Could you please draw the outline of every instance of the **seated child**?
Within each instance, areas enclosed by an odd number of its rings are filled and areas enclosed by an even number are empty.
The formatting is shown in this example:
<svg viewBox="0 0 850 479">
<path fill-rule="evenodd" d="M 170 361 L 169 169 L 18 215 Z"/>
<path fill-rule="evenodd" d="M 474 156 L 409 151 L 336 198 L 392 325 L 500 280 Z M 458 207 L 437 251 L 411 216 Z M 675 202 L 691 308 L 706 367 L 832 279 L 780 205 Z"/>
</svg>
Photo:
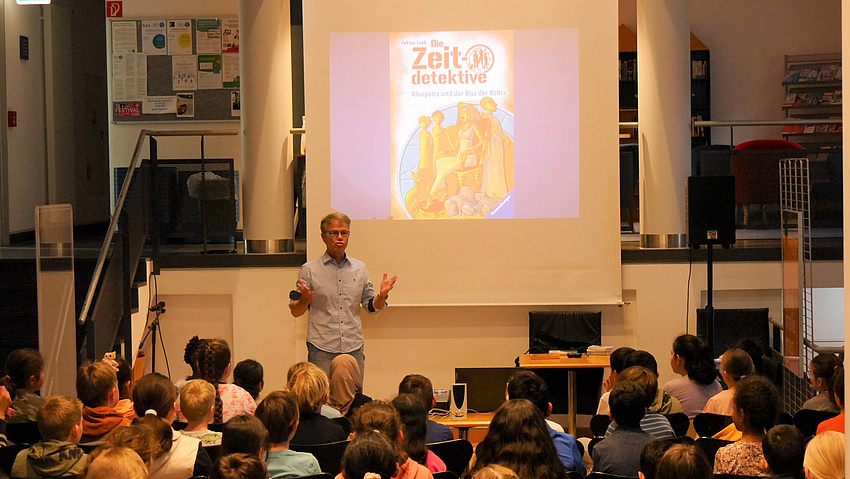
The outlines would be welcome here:
<svg viewBox="0 0 850 479">
<path fill-rule="evenodd" d="M 119 401 L 114 408 L 123 415 L 131 419 L 136 417 L 135 411 L 133 405 L 131 391 L 132 373 L 132 369 L 128 361 L 120 357 L 115 359 L 117 365 L 117 369 L 116 373 L 119 391 Z"/>
<path fill-rule="evenodd" d="M 213 470 L 208 479 L 264 479 L 269 478 L 266 466 L 258 456 L 241 453 L 237 453 L 220 457 L 214 465 Z"/>
<path fill-rule="evenodd" d="M 221 445 L 222 432 L 209 431 L 208 425 L 213 421 L 215 402 L 215 389 L 209 382 L 198 379 L 188 381 L 181 389 L 179 396 L 180 408 L 188 423 L 187 427 L 180 432 L 187 436 L 196 438 L 201 440 L 203 446 Z"/>
<path fill-rule="evenodd" d="M 227 342 L 221 339 L 208 339 L 200 343 L 193 356 L 198 358 L 199 379 L 206 380 L 216 388 L 215 405 L 213 423 L 223 423 L 235 416 L 242 414 L 254 414 L 256 403 L 251 394 L 237 385 L 226 383 L 232 371 L 231 362 L 231 351 Z M 178 405 L 177 417 L 180 421 L 186 419 L 180 410 Z"/>
<path fill-rule="evenodd" d="M 527 399 L 538 408 L 545 418 L 551 414 L 552 405 L 549 401 L 549 389 L 545 381 L 533 372 L 529 371 L 520 371 L 513 375 L 507 384 L 507 399 Z M 563 432 L 557 432 L 552 426 L 550 421 L 546 421 L 549 434 L 553 441 L 558 454 L 559 458 L 568 471 L 574 471 L 586 476 L 586 468 L 576 444 L 575 438 L 571 435 Z"/>
<path fill-rule="evenodd" d="M 268 431 L 260 420 L 254 416 L 246 415 L 241 415 L 233 418 L 225 423 L 222 437 L 221 448 L 221 456 L 237 453 L 244 453 L 253 455 L 264 458 L 268 435 Z"/>
<path fill-rule="evenodd" d="M 372 398 L 363 394 L 363 380 L 359 366 L 355 358 L 348 354 L 341 354 L 334 358 L 330 365 L 329 372 L 329 405 L 339 411 L 341 415 L 351 418 L 358 408 L 363 404 L 370 402 Z"/>
<path fill-rule="evenodd" d="M 126 426 L 117 428 L 104 438 L 102 443 L 90 457 L 95 455 L 101 448 L 120 447 L 126 447 L 137 453 L 148 468 L 152 465 L 153 461 L 169 452 L 172 446 L 172 428 L 153 414 L 149 414 L 139 418 L 135 418 Z"/>
<path fill-rule="evenodd" d="M 346 449 L 342 459 L 342 471 L 335 479 L 360 479 L 371 473 L 376 475 L 383 479 L 392 479 L 396 474 L 398 469 L 395 446 L 387 437 L 375 430 L 368 430 L 357 434 Z"/>
<path fill-rule="evenodd" d="M 397 411 L 390 403 L 383 401 L 372 401 L 360 407 L 355 414 L 352 423 L 353 430 L 356 436 L 368 431 L 377 431 L 390 440 L 396 451 L 395 456 L 398 461 L 398 470 L 394 477 L 398 479 L 433 479 L 433 475 L 427 468 L 408 457 L 401 447 L 403 437 L 401 420 Z"/>
<path fill-rule="evenodd" d="M 299 415 L 298 406 L 292 393 L 281 391 L 274 391 L 264 398 L 259 405 L 255 415 L 265 426 L 269 432 L 266 459 L 270 478 L 296 477 L 322 473 L 319 464 L 315 457 L 309 453 L 293 451 L 289 449 L 290 442 L 295 434 L 299 424 Z"/>
<path fill-rule="evenodd" d="M 115 409 L 120 397 L 115 369 L 105 363 L 99 361 L 94 363 L 85 364 L 79 368 L 76 380 L 76 387 L 78 398 L 83 402 L 83 436 L 81 442 L 88 442 L 100 439 L 117 427 L 128 424 L 130 420 Z"/>
<path fill-rule="evenodd" d="M 246 359 L 237 364 L 233 371 L 233 383 L 247 391 L 256 402 L 264 387 L 264 371 L 262 365 L 254 359 Z"/>
<path fill-rule="evenodd" d="M 53 396 L 48 399 L 38 412 L 36 420 L 43 439 L 31 447 L 18 453 L 11 470 L 13 477 L 38 479 L 43 478 L 76 477 L 83 472 L 88 457 L 77 445 L 82 435 L 82 406 L 78 400 L 64 396 Z"/>
<path fill-rule="evenodd" d="M 608 400 L 611 389 L 615 386 L 619 375 L 625 368 L 625 360 L 628 355 L 635 351 L 632 347 L 621 347 L 614 350 L 609 357 L 610 367 L 610 372 L 609 377 L 605 380 L 603 384 L 605 391 L 600 398 L 596 414 L 603 415 L 608 415 Z"/>
<path fill-rule="evenodd" d="M 509 468 L 496 464 L 491 464 L 478 470 L 472 477 L 472 479 L 519 479 L 517 475 Z"/>
<path fill-rule="evenodd" d="M 811 479 L 841 479 L 845 477 L 845 435 L 834 431 L 827 431 L 812 438 L 806 447 L 803 464 L 806 478 Z"/>
<path fill-rule="evenodd" d="M 7 423 L 19 423 L 35 421 L 39 410 L 44 403 L 44 399 L 37 394 L 44 382 L 44 361 L 39 351 L 34 349 L 19 349 L 11 352 L 7 358 L 5 366 L 7 379 L 13 401 L 11 407 L 16 411 L 14 415 L 7 417 Z"/>
<path fill-rule="evenodd" d="M 426 431 L 427 410 L 420 397 L 412 394 L 402 394 L 395 397 L 391 402 L 399 413 L 402 424 L 403 439 L 402 448 L 413 460 L 427 467 L 432 473 L 446 471 L 447 467 L 441 458 L 428 449 L 425 441 Z"/>
<path fill-rule="evenodd" d="M 773 476 L 790 479 L 804 479 L 803 463 L 806 445 L 805 438 L 799 429 L 791 425 L 777 425 L 768 431 L 762 443 L 763 454 L 765 462 L 761 466 Z"/>
<path fill-rule="evenodd" d="M 691 420 L 698 414 L 703 411 L 708 400 L 723 390 L 717 379 L 717 371 L 708 346 L 702 339 L 690 334 L 682 334 L 675 339 L 671 353 L 671 364 L 673 372 L 681 376 L 664 384 L 663 390 L 679 400 L 685 412 Z"/>
<path fill-rule="evenodd" d="M 317 367 L 305 367 L 294 372 L 287 384 L 287 390 L 293 394 L 299 408 L 301 427 L 297 429 L 291 441 L 292 444 L 307 445 L 323 444 L 348 439 L 342 426 L 320 413 L 322 405 L 327 402 L 329 394 L 329 383 L 325 372 Z"/>
<path fill-rule="evenodd" d="M 415 394 L 421 397 L 426 406 L 429 411 L 436 405 L 436 398 L 435 398 L 431 381 L 427 377 L 417 374 L 409 374 L 403 378 L 398 388 L 398 394 Z M 453 440 L 454 436 L 450 427 L 428 419 L 426 426 L 426 444 Z"/>
<path fill-rule="evenodd" d="M 143 463 L 139 455 L 129 448 L 123 447 L 112 447 L 103 449 L 98 455 L 94 456 L 86 468 L 85 479 L 113 479 L 117 478 L 128 479 L 149 479 L 148 467 Z"/>
<path fill-rule="evenodd" d="M 682 478 L 697 479 L 710 479 L 713 477 L 711 465 L 702 450 L 694 445 L 686 444 L 678 444 L 670 448 L 664 455 L 660 461 L 656 475 L 656 479 L 678 479 Z"/>
<path fill-rule="evenodd" d="M 830 430 L 842 433 L 845 433 L 845 422 L 844 387 L 844 372 L 843 368 L 838 368 L 833 381 L 833 390 L 835 402 L 839 407 L 841 412 L 838 416 L 822 421 L 817 428 L 817 433 L 819 434 L 825 431 Z"/>
<path fill-rule="evenodd" d="M 636 384 L 632 382 L 619 379 L 609 395 L 609 415 L 616 424 L 616 428 L 594 447 L 592 454 L 593 464 L 593 471 L 626 476 L 637 477 L 640 469 L 640 455 L 646 443 L 656 438 L 640 429 L 640 421 L 645 416 L 647 398 L 645 390 Z"/>
<path fill-rule="evenodd" d="M 826 353 L 822 353 L 814 357 L 810 364 L 810 377 L 812 388 L 819 393 L 814 397 L 806 401 L 803 405 L 803 409 L 807 409 L 840 413 L 840 409 L 835 402 L 834 397 L 833 385 L 835 374 L 839 368 L 843 369 L 841 359 L 834 354 Z"/>
<path fill-rule="evenodd" d="M 660 414 L 649 410 L 649 408 L 655 399 L 658 388 L 657 380 L 655 374 L 648 369 L 640 366 L 634 366 L 626 368 L 618 377 L 618 380 L 630 381 L 635 383 L 645 391 L 647 412 L 641 420 L 640 427 L 643 431 L 652 435 L 657 439 L 667 438 L 671 438 L 675 437 L 675 433 L 667 418 Z M 612 421 L 606 432 L 606 436 L 615 430 L 615 425 Z"/>
<path fill-rule="evenodd" d="M 301 361 L 291 365 L 287 372 L 287 384 L 291 380 L 293 375 L 297 372 L 304 369 L 318 369 L 322 371 L 318 366 L 306 361 Z M 320 409 L 320 414 L 331 419 L 342 417 L 342 414 L 336 409 L 327 404 L 329 400 L 323 403 Z"/>
<path fill-rule="evenodd" d="M 655 479 L 658 467 L 658 465 L 666 452 L 676 444 L 693 444 L 694 440 L 688 436 L 677 438 L 658 439 L 648 442 L 644 447 L 640 456 L 640 470 L 638 474 L 639 479 Z"/>
<path fill-rule="evenodd" d="M 663 415 L 667 415 L 684 412 L 681 404 L 679 400 L 669 394 L 661 388 L 658 388 L 655 399 L 649 409 L 649 410 Z M 643 350 L 637 350 L 626 357 L 624 366 L 627 368 L 634 366 L 641 366 L 651 370 L 658 379 L 658 370 L 657 361 L 651 353 Z"/>
<path fill-rule="evenodd" d="M 728 388 L 709 399 L 703 411 L 703 412 L 717 414 L 727 416 L 731 416 L 734 409 L 734 404 L 733 400 L 736 384 L 743 378 L 754 374 L 754 368 L 752 359 L 746 351 L 739 349 L 730 349 L 721 356 L 721 375 Z"/>
<path fill-rule="evenodd" d="M 755 476 L 767 476 L 768 472 L 762 466 L 764 458 L 762 447 L 765 431 L 771 428 L 778 412 L 779 394 L 775 386 L 766 378 L 758 376 L 741 379 L 735 390 L 734 403 L 735 407 L 732 417 L 736 427 L 743 434 L 739 441 L 721 448 L 716 452 L 714 467 L 714 474 L 722 473 Z"/>
</svg>

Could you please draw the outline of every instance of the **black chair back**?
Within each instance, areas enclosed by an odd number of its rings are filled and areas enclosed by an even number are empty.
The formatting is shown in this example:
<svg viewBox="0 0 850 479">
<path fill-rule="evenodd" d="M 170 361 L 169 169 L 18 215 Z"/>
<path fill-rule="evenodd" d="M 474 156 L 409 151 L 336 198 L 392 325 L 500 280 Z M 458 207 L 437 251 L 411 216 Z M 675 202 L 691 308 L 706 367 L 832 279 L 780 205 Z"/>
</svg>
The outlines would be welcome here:
<svg viewBox="0 0 850 479">
<path fill-rule="evenodd" d="M 733 422 L 731 416 L 727 416 L 710 413 L 701 413 L 696 415 L 693 420 L 694 428 L 699 437 L 712 437 Z"/>
<path fill-rule="evenodd" d="M 311 453 L 318 461 L 322 471 L 335 476 L 341 472 L 341 461 L 346 448 L 351 441 L 345 440 L 331 443 L 316 445 L 301 445 L 293 444 L 289 447 L 294 451 Z"/>
<path fill-rule="evenodd" d="M 754 479 L 757 477 L 765 477 L 763 476 L 753 476 L 737 474 L 727 473 L 718 473 L 713 475 L 714 479 Z"/>
<path fill-rule="evenodd" d="M 35 421 L 27 421 L 29 422 L 15 423 L 7 423 L 6 430 L 6 436 L 11 442 L 20 443 L 34 444 L 42 440 L 42 435 Z"/>
<path fill-rule="evenodd" d="M 594 437 L 604 437 L 611 422 L 611 419 L 608 415 L 598 414 L 592 417 L 590 421 L 590 428 L 592 433 Z"/>
<path fill-rule="evenodd" d="M 619 475 L 600 472 L 591 472 L 587 477 L 587 479 L 636 479 L 632 476 L 623 476 Z"/>
<path fill-rule="evenodd" d="M 330 475 L 332 474 L 325 473 L 317 473 L 319 474 L 314 474 L 305 476 L 301 476 L 296 479 L 333 479 L 334 476 Z"/>
<path fill-rule="evenodd" d="M 802 409 L 794 415 L 794 424 L 803 434 L 806 437 L 815 435 L 818 425 L 825 420 L 829 419 L 838 415 L 838 413 L 823 411 L 819 411 L 806 409 Z"/>
<path fill-rule="evenodd" d="M 217 432 L 222 432 L 224 431 L 225 423 L 211 423 L 207 426 L 210 431 Z"/>
<path fill-rule="evenodd" d="M 588 455 L 592 458 L 592 453 L 594 448 L 597 443 L 601 442 L 604 438 L 605 437 L 593 437 L 588 444 L 587 451 L 588 451 Z"/>
<path fill-rule="evenodd" d="M 213 445 L 203 446 L 204 451 L 206 451 L 213 463 L 220 457 L 221 453 L 221 445 L 219 444 L 217 445 Z"/>
<path fill-rule="evenodd" d="M 436 479 L 458 479 L 458 477 L 454 472 L 450 471 L 443 471 L 441 472 L 437 472 L 433 473 L 433 478 Z"/>
<path fill-rule="evenodd" d="M 686 414 L 682 412 L 683 413 L 676 413 L 670 414 L 665 416 L 673 429 L 676 436 L 682 436 L 686 435 L 690 426 L 690 420 Z"/>
<path fill-rule="evenodd" d="M 452 472 L 460 478 L 468 468 L 473 452 L 473 448 L 470 442 L 464 438 L 454 440 L 428 444 L 428 449 L 436 455 L 446 464 L 447 470 Z"/>
<path fill-rule="evenodd" d="M 29 448 L 30 444 L 13 444 L 6 447 L 0 448 L 0 471 L 4 472 L 7 475 L 11 476 L 13 464 L 17 456 L 21 451 Z"/>
<path fill-rule="evenodd" d="M 186 429 L 189 423 L 185 422 L 176 420 L 172 422 L 172 428 L 176 431 L 180 431 Z"/>
<path fill-rule="evenodd" d="M 332 420 L 341 426 L 345 432 L 346 436 L 350 435 L 352 430 L 351 422 L 350 422 L 349 418 L 343 416 L 341 417 L 332 418 Z"/>
<path fill-rule="evenodd" d="M 567 475 L 567 479 L 584 479 L 584 476 L 583 476 L 579 473 L 575 471 L 566 471 Z"/>
<path fill-rule="evenodd" d="M 732 441 L 728 441 L 717 439 L 701 437 L 695 440 L 695 445 L 703 451 L 710 462 L 713 466 L 717 450 L 725 445 L 732 444 Z"/>
</svg>

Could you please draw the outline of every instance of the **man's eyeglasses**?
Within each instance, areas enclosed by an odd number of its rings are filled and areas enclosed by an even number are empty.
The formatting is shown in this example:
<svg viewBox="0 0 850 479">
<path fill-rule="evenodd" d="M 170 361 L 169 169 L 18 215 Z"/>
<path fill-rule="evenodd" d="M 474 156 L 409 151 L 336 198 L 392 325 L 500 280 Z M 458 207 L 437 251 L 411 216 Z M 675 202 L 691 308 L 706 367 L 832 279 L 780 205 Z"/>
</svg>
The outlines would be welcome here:
<svg viewBox="0 0 850 479">
<path fill-rule="evenodd" d="M 344 230 L 340 231 L 334 230 L 332 230 L 327 232 L 328 235 L 332 237 L 339 237 L 337 236 L 347 237 L 350 235 L 350 231 Z"/>
</svg>

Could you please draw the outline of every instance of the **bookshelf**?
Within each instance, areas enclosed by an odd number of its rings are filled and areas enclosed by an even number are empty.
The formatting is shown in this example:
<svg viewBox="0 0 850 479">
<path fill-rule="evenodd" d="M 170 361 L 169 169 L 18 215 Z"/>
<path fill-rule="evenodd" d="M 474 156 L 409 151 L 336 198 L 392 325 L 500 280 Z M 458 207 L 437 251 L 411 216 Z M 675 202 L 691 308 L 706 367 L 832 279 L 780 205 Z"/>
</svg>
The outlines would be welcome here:
<svg viewBox="0 0 850 479">
<path fill-rule="evenodd" d="M 785 73 L 782 83 L 785 88 L 786 96 L 782 106 L 786 119 L 799 119 L 800 123 L 796 125 L 785 125 L 781 133 L 784 139 L 796 142 L 810 150 L 827 149 L 842 146 L 841 125 L 817 125 L 807 124 L 806 120 L 817 119 L 842 118 L 841 53 L 828 54 L 785 55 Z"/>
<path fill-rule="evenodd" d="M 626 25 L 621 24 L 619 28 L 619 122 L 638 121 L 637 98 L 637 37 Z M 700 120 L 710 120 L 711 102 L 710 73 L 710 50 L 692 32 L 690 36 L 691 54 L 691 117 Z M 697 146 L 711 144 L 710 128 L 695 128 L 692 132 L 692 148 Z M 637 129 L 627 128 L 620 128 L 620 144 L 638 143 Z"/>
</svg>

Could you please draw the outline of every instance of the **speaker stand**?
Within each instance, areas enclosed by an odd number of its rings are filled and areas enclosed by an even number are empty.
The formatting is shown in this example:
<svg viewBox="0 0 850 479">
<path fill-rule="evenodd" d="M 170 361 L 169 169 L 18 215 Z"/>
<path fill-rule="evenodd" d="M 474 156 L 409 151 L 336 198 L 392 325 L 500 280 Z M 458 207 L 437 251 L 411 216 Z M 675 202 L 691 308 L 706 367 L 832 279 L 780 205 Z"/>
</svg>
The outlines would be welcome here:
<svg viewBox="0 0 850 479">
<path fill-rule="evenodd" d="M 713 287 L 713 253 L 714 245 L 711 243 L 706 244 L 707 254 L 706 266 L 707 274 L 707 302 L 705 307 L 707 328 L 706 327 L 707 336 L 706 341 L 710 351 L 713 351 L 714 327 Z"/>
</svg>

